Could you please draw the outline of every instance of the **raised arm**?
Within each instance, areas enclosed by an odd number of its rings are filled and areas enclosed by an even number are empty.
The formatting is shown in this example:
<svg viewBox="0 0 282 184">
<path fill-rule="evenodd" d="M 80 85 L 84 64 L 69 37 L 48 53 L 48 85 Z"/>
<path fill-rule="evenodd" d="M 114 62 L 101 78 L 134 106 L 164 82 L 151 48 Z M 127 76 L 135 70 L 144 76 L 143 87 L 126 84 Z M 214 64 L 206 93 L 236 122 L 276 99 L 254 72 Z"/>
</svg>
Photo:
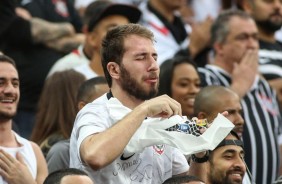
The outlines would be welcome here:
<svg viewBox="0 0 282 184">
<path fill-rule="evenodd" d="M 258 51 L 253 49 L 248 49 L 250 50 L 247 50 L 240 63 L 234 63 L 234 68 L 232 74 L 232 80 L 231 89 L 236 92 L 239 96 L 240 98 L 244 97 L 247 92 L 249 91 L 252 86 L 256 76 L 257 76 L 258 72 Z"/>
<path fill-rule="evenodd" d="M 83 141 L 80 147 L 80 153 L 82 160 L 94 170 L 97 170 L 104 167 L 112 162 L 121 154 L 131 138 L 146 117 L 160 117 L 167 118 L 173 115 L 181 115 L 182 113 L 180 104 L 166 95 L 164 95 L 147 101 L 138 106 L 131 112 L 113 126 L 110 128 L 100 133 L 95 134 L 88 137 Z"/>
</svg>

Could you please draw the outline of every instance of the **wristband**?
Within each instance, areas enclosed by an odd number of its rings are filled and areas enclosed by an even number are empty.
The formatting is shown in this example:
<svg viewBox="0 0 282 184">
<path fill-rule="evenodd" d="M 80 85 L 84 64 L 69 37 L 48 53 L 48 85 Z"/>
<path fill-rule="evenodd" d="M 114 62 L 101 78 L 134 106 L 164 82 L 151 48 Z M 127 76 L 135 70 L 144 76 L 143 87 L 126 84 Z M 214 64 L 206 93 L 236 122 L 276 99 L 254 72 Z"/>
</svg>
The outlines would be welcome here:
<svg viewBox="0 0 282 184">
<path fill-rule="evenodd" d="M 204 157 L 200 158 L 196 157 L 195 154 L 192 154 L 191 157 L 192 161 L 196 162 L 197 163 L 203 163 L 207 161 L 208 161 L 209 157 L 209 151 L 206 151 L 206 153 Z"/>
</svg>

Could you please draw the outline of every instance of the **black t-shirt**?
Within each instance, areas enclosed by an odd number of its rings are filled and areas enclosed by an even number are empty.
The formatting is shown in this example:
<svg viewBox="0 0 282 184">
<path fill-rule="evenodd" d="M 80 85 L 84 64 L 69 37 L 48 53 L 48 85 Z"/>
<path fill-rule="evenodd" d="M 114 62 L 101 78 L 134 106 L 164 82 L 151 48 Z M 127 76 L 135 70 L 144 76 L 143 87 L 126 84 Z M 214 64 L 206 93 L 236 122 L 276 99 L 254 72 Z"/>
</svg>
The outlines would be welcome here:
<svg viewBox="0 0 282 184">
<path fill-rule="evenodd" d="M 35 112 L 38 100 L 45 81 L 45 79 L 51 67 L 57 60 L 65 55 L 65 54 L 54 50 L 39 44 L 33 44 L 31 36 L 31 29 L 29 21 L 24 20 L 16 15 L 14 10 L 16 3 L 12 0 L 0 0 L 0 50 L 15 60 L 19 74 L 20 80 L 20 86 L 21 96 L 19 106 L 19 110 L 31 111 Z M 57 6 L 52 2 L 57 2 L 50 0 L 34 0 L 22 6 L 25 8 L 34 16 L 53 22 L 71 22 L 75 26 L 77 30 L 81 30 L 81 22 L 77 12 L 76 13 L 73 7 L 68 10 L 68 14 L 61 14 L 57 12 Z M 67 3 L 67 7 L 72 5 Z"/>
</svg>

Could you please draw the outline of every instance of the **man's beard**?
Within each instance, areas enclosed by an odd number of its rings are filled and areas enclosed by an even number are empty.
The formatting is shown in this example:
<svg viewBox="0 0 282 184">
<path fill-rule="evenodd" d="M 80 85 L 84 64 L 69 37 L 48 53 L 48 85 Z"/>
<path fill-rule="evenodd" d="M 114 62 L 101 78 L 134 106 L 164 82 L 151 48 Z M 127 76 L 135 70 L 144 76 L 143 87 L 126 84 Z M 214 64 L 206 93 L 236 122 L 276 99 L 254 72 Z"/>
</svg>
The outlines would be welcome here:
<svg viewBox="0 0 282 184">
<path fill-rule="evenodd" d="M 256 23 L 258 27 L 268 34 L 272 34 L 276 31 L 280 29 L 282 25 L 282 22 L 277 23 L 273 22 L 268 19 L 269 20 L 256 20 Z"/>
<path fill-rule="evenodd" d="M 124 66 L 121 63 L 120 67 L 120 71 L 121 73 L 120 77 L 121 87 L 129 94 L 135 97 L 136 99 L 145 100 L 151 99 L 152 97 L 156 96 L 157 92 L 158 92 L 158 88 L 152 87 L 149 92 L 146 92 L 146 91 L 142 89 L 142 86 L 138 84 L 138 83 L 135 79 L 131 77 L 130 73 L 126 70 Z"/>
<path fill-rule="evenodd" d="M 208 176 L 209 180 L 212 184 L 242 184 L 242 181 L 238 183 L 238 182 L 230 180 L 230 178 L 228 177 L 230 174 L 230 170 L 229 172 L 227 171 L 226 175 L 221 174 L 221 175 L 217 173 L 219 172 L 214 169 L 214 165 L 213 163 L 209 163 L 211 164 L 211 170 Z"/>
<path fill-rule="evenodd" d="M 6 121 L 12 119 L 16 114 L 16 112 L 11 113 L 1 112 L 0 110 L 0 121 L 4 121 L 2 120 Z"/>
</svg>

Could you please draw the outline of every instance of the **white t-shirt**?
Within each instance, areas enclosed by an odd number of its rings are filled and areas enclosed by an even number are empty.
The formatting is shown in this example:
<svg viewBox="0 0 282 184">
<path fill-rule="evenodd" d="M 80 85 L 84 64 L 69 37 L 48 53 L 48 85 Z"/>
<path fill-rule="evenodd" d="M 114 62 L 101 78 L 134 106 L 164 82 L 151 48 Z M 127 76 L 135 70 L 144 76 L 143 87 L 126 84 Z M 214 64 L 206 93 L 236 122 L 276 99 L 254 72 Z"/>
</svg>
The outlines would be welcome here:
<svg viewBox="0 0 282 184">
<path fill-rule="evenodd" d="M 18 152 L 23 156 L 25 164 L 26 164 L 29 169 L 30 173 L 31 173 L 33 178 L 35 179 L 37 175 L 37 162 L 36 157 L 34 151 L 30 142 L 24 138 L 20 137 L 19 135 L 14 132 L 15 137 L 18 143 L 19 143 L 23 146 L 19 147 L 17 147 L 9 148 L 0 146 L 0 150 L 1 149 L 8 153 L 13 157 L 16 158 L 16 153 Z M 8 184 L 2 177 L 0 174 L 0 184 Z"/>
<path fill-rule="evenodd" d="M 72 52 L 58 60 L 59 61 L 56 61 L 50 70 L 47 76 L 47 78 L 51 76 L 53 73 L 62 71 L 70 69 L 72 69 L 77 66 L 84 64 L 89 64 L 90 62 L 90 61 L 86 56 L 83 51 L 83 45 L 81 45 L 76 49 L 72 51 Z"/>
<path fill-rule="evenodd" d="M 94 72 L 90 66 L 89 63 L 85 63 L 85 64 L 80 65 L 73 68 L 74 70 L 84 75 L 86 79 L 87 80 L 98 76 L 97 73 Z"/>
<path fill-rule="evenodd" d="M 187 172 L 189 167 L 183 154 L 178 150 L 169 146 L 163 145 L 158 145 L 145 148 L 143 152 L 126 155 L 122 154 L 109 165 L 97 171 L 94 171 L 89 167 L 82 163 L 79 153 L 79 149 L 82 142 L 86 137 L 95 133 L 101 132 L 111 127 L 116 123 L 110 117 L 107 105 L 108 100 L 106 94 L 84 107 L 78 114 L 75 121 L 74 126 L 70 140 L 70 167 L 73 167 L 85 170 L 96 184 L 118 184 L 116 183 L 129 184 L 139 183 L 148 184 L 157 184 L 162 183 L 167 179 L 175 175 L 182 173 Z M 112 145 L 108 145 L 109 147 L 117 143 L 113 140 Z"/>
</svg>

